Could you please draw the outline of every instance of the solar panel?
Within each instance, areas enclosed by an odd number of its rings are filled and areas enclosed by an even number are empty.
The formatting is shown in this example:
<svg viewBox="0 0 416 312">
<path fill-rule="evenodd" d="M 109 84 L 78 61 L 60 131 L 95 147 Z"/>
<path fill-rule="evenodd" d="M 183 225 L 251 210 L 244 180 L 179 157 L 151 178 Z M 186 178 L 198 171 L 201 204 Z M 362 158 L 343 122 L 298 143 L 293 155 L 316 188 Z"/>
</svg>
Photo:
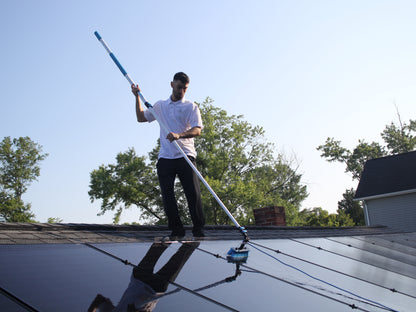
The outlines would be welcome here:
<svg viewBox="0 0 416 312">
<path fill-rule="evenodd" d="M 350 237 L 346 238 L 286 239 L 255 240 L 248 247 L 250 251 L 247 262 L 237 265 L 226 261 L 226 254 L 230 247 L 237 247 L 241 241 L 205 241 L 189 246 L 179 243 L 162 244 L 153 242 L 100 244 L 0 245 L 0 287 L 37 311 L 87 311 L 90 306 L 105 299 L 111 303 L 109 311 L 116 311 L 129 297 L 151 306 L 157 311 L 220 311 L 350 311 L 352 307 L 365 311 L 412 311 L 416 303 L 415 295 L 416 281 L 412 276 L 416 266 L 400 262 L 402 254 L 402 249 L 394 249 Z M 0 305 L 10 311 L 26 311 L 21 305 L 3 294 L 0 298 Z M 162 276 L 168 276 L 173 283 L 164 284 Z M 392 292 L 390 288 L 395 288 L 399 292 Z M 399 268 L 396 262 L 406 268 Z"/>
<path fill-rule="evenodd" d="M 3 312 L 4 311 L 24 312 L 28 312 L 28 308 L 25 307 L 23 303 L 19 303 L 19 300 L 16 298 L 11 298 L 7 295 L 3 294 L 4 290 L 0 290 L 0 306 Z"/>
<path fill-rule="evenodd" d="M 336 240 L 340 241 L 340 238 L 335 238 L 333 239 L 307 239 L 297 240 L 297 241 L 306 243 L 321 247 L 323 249 L 334 254 L 341 255 L 345 258 L 350 258 L 362 263 L 376 267 L 408 277 L 412 278 L 416 278 L 416 270 L 415 266 L 400 261 L 392 257 L 394 251 L 387 249 L 382 250 L 378 247 L 377 253 L 365 249 L 365 247 L 361 248 L 355 248 L 347 246 L 355 243 L 350 239 L 346 241 L 350 243 L 345 244 L 345 239 L 343 244 L 336 241 Z M 412 257 L 408 255 L 406 262 L 410 262 Z"/>
</svg>

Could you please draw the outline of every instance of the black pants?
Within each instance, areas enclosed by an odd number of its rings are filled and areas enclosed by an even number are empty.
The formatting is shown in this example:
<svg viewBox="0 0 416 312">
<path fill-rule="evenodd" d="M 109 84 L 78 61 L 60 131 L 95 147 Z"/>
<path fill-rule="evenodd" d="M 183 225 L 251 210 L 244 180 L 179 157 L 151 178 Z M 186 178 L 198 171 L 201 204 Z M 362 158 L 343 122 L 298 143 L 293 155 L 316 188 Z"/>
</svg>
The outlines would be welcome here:
<svg viewBox="0 0 416 312">
<path fill-rule="evenodd" d="M 159 158 L 157 165 L 157 172 L 161 189 L 165 212 L 167 216 L 168 220 L 169 229 L 173 231 L 179 232 L 183 231 L 183 225 L 179 215 L 179 213 L 174 191 L 174 185 L 176 176 L 178 176 L 183 188 L 188 204 L 188 206 L 192 221 L 194 230 L 202 229 L 205 223 L 202 206 L 200 190 L 199 178 L 184 158 L 172 159 Z M 195 166 L 195 159 L 189 156 L 189 158 Z"/>
<path fill-rule="evenodd" d="M 154 273 L 154 268 L 158 260 L 163 253 L 163 252 L 170 246 L 162 243 L 153 243 L 143 259 L 133 270 L 133 276 L 149 285 L 157 292 L 165 292 L 170 282 L 174 282 L 184 265 L 192 254 L 195 249 L 200 245 L 196 242 L 192 242 L 190 243 L 184 243 L 169 260 L 158 272 Z"/>
</svg>

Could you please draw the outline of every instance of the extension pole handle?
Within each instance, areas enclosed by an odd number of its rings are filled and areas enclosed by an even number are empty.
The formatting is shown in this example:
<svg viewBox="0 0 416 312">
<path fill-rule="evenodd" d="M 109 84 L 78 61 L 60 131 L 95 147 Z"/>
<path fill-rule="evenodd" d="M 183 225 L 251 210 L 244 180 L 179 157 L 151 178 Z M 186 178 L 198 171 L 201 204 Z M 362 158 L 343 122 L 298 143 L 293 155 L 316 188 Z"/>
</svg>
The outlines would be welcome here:
<svg viewBox="0 0 416 312">
<path fill-rule="evenodd" d="M 221 200 L 207 182 L 187 156 L 176 140 L 172 142 L 178 150 L 184 157 L 184 158 L 206 187 L 227 215 L 243 235 L 245 240 L 248 240 L 247 232 L 245 228 L 240 225 L 232 215 Z M 96 37 L 101 43 L 119 69 L 123 75 L 131 85 L 135 84 L 128 74 L 122 66 L 111 50 L 96 30 L 94 33 Z M 166 125 L 162 122 L 158 116 L 154 111 L 152 105 L 148 102 L 146 100 L 139 90 L 138 94 L 144 105 L 148 108 L 159 124 L 166 133 L 170 132 Z"/>
<path fill-rule="evenodd" d="M 94 34 L 99 41 L 103 46 L 113 61 L 119 69 L 125 78 L 126 78 L 130 85 L 136 85 L 135 83 L 128 74 L 113 53 L 109 47 L 105 42 L 97 31 L 95 31 Z M 139 90 L 138 94 L 143 103 L 148 107 L 148 105 L 150 105 L 146 100 L 140 91 Z"/>
<path fill-rule="evenodd" d="M 246 238 L 246 231 L 237 221 L 229 211 L 227 208 L 215 192 L 210 186 L 208 183 L 185 153 L 176 140 L 175 139 L 172 143 L 174 144 L 178 151 L 182 154 L 184 158 L 202 182 L 207 188 L 214 198 L 218 203 L 227 215 L 235 225 L 242 233 Z M 166 133 L 170 132 L 168 128 L 166 126 L 160 119 L 154 111 L 153 106 L 147 107 L 154 116 Z"/>
</svg>

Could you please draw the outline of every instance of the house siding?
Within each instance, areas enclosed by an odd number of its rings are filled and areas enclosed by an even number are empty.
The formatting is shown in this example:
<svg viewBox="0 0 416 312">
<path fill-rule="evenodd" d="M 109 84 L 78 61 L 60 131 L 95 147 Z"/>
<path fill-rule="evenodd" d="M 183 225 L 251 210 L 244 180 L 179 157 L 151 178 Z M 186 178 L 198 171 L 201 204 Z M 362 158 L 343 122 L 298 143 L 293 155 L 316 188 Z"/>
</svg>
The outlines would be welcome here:
<svg viewBox="0 0 416 312">
<path fill-rule="evenodd" d="M 391 227 L 391 228 L 406 231 L 416 231 L 416 192 L 411 194 L 367 200 L 365 202 L 368 214 L 367 225 L 383 225 Z"/>
</svg>

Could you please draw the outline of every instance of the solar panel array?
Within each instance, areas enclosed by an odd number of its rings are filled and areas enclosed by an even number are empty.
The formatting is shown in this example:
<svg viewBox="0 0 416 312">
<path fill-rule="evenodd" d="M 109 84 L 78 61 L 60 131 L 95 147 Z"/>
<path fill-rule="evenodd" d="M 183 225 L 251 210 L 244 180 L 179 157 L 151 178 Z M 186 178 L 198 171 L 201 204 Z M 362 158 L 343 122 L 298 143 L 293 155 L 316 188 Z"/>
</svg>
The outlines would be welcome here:
<svg viewBox="0 0 416 312">
<path fill-rule="evenodd" d="M 0 245 L 0 305 L 3 311 L 86 311 L 93 305 L 94 299 L 105 298 L 112 305 L 106 310 L 102 307 L 99 311 L 118 311 L 128 295 L 137 302 L 146 303 L 158 311 L 237 311 L 350 311 L 354 309 L 364 311 L 416 311 L 416 233 L 381 235 L 347 237 L 255 240 L 249 243 L 249 256 L 247 262 L 239 265 L 227 262 L 225 256 L 230 247 L 237 247 L 241 241 L 203 241 L 198 244 L 176 242 L 164 244 L 163 250 L 158 248 L 161 243 L 74 244 Z M 171 282 L 163 292 L 159 290 L 149 297 L 147 285 L 147 297 L 140 293 L 144 289 L 136 286 L 150 280 L 149 276 L 135 268 L 140 262 L 142 267 L 147 253 L 147 263 L 152 262 L 154 273 L 174 269 Z"/>
</svg>

